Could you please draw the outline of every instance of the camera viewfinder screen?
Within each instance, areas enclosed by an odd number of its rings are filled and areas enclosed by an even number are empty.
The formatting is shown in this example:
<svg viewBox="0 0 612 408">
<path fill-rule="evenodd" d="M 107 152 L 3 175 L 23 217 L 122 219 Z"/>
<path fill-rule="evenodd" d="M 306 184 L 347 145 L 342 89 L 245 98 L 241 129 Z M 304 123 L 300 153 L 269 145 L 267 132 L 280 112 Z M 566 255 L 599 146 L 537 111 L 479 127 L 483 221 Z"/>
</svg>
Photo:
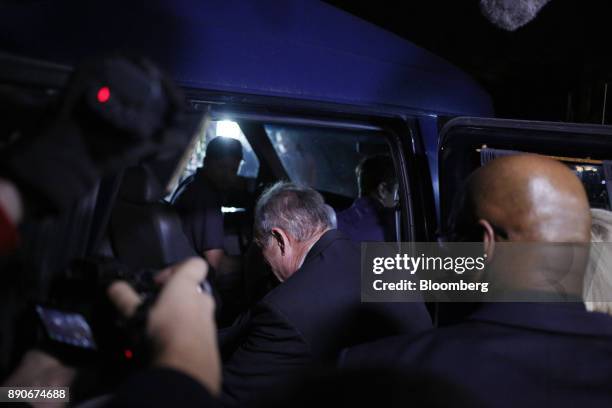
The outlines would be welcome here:
<svg viewBox="0 0 612 408">
<path fill-rule="evenodd" d="M 55 341 L 74 346 L 89 349 L 97 349 L 90 326 L 83 316 L 77 313 L 69 313 L 54 309 L 37 306 L 36 310 L 50 338 Z"/>
</svg>

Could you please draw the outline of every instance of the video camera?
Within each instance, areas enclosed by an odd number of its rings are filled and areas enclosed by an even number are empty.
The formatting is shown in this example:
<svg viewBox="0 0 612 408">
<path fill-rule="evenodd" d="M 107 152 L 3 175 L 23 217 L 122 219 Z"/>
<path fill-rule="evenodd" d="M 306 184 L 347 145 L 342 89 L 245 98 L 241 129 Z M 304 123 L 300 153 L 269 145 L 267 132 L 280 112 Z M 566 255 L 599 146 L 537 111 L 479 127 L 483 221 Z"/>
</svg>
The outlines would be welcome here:
<svg viewBox="0 0 612 408">
<path fill-rule="evenodd" d="M 62 92 L 57 106 L 40 127 L 27 134 L 20 133 L 0 151 L 0 175 L 15 182 L 34 215 L 55 215 L 71 209 L 73 204 L 92 190 L 103 176 L 118 174 L 125 168 L 145 162 L 155 162 L 153 169 L 160 185 L 167 189 L 175 183 L 181 167 L 176 164 L 184 162 L 204 121 L 202 113 L 195 115 L 187 113 L 184 95 L 171 79 L 146 59 L 119 55 L 110 55 L 84 62 L 76 68 Z"/>
<path fill-rule="evenodd" d="M 109 369 L 116 373 L 128 373 L 150 362 L 151 352 L 146 333 L 146 326 L 149 310 L 155 301 L 161 288 L 153 279 L 159 270 L 132 270 L 114 259 L 104 256 L 75 261 L 52 285 L 48 303 L 34 305 L 34 311 L 40 324 L 37 337 L 39 347 L 54 355 L 66 363 L 77 366 L 86 364 Z M 121 316 L 108 297 L 108 287 L 117 280 L 125 281 L 140 295 L 142 302 L 132 317 L 128 318 Z M 211 288 L 206 280 L 199 285 L 203 292 L 211 293 Z"/>
<path fill-rule="evenodd" d="M 149 359 L 149 348 L 146 338 L 146 322 L 148 311 L 159 291 L 159 287 L 155 284 L 153 278 L 157 272 L 153 270 L 131 270 L 112 258 L 99 257 L 75 261 L 51 286 L 47 302 L 35 304 L 32 311 L 39 323 L 37 333 L 37 346 L 57 357 L 68 364 L 78 366 L 86 365 L 112 368 L 116 372 L 128 372 L 147 363 Z M 116 280 L 124 280 L 133 287 L 143 300 L 133 317 L 127 319 L 121 316 L 109 299 L 107 293 L 109 286 Z"/>
</svg>

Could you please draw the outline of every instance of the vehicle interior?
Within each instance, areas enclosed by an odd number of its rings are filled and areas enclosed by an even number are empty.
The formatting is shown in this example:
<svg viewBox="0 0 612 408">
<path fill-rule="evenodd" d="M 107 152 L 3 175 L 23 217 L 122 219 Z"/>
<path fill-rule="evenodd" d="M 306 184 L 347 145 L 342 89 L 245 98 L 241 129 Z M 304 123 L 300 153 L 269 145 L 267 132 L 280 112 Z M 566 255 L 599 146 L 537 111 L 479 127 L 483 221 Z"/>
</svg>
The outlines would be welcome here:
<svg viewBox="0 0 612 408">
<path fill-rule="evenodd" d="M 523 152 L 543 154 L 562 161 L 572 168 L 585 184 L 592 207 L 611 209 L 609 187 L 612 182 L 612 149 L 609 132 L 599 127 L 531 123 L 529 127 L 506 120 L 467 118 L 450 119 L 441 130 L 439 152 L 440 214 L 437 218 L 429 171 L 416 120 L 337 104 L 314 104 L 301 101 L 249 96 L 236 103 L 236 95 L 202 93 L 186 88 L 192 125 L 191 145 L 185 147 L 183 156 L 145 163 L 100 180 L 99 185 L 68 212 L 51 219 L 29 221 L 23 225 L 24 244 L 17 257 L 3 261 L 23 270 L 23 274 L 2 276 L 0 320 L 7 334 L 0 345 L 0 367 L 7 372 L 29 344 L 18 339 L 26 334 L 7 329 L 18 324 L 33 302 L 49 301 L 56 280 L 71 264 L 74 259 L 96 256 L 110 257 L 135 270 L 158 270 L 188 256 L 197 255 L 185 238 L 179 217 L 169 200 L 178 184 L 201 166 L 209 142 L 218 136 L 241 141 L 244 157 L 237 174 L 243 179 L 242 188 L 228 195 L 222 209 L 224 224 L 224 250 L 228 255 L 240 258 L 243 265 L 237 288 L 221 295 L 216 322 L 220 328 L 228 327 L 240 313 L 246 310 L 278 283 L 265 265 L 252 240 L 253 210 L 258 196 L 265 187 L 279 180 L 288 180 L 310 186 L 320 192 L 336 213 L 348 208 L 359 194 L 354 169 L 364 157 L 381 154 L 391 155 L 399 182 L 399 206 L 396 211 L 397 241 L 432 241 L 444 236 L 445 220 L 450 210 L 455 192 L 473 170 L 499 156 Z M 32 75 L 15 75 L 0 86 L 4 120 L 8 135 L 41 125 L 55 104 L 66 73 L 58 72 L 57 68 L 37 64 L 34 69 L 41 73 L 42 83 L 31 82 Z M 436 325 L 451 324 L 470 310 L 470 305 L 427 304 Z"/>
<path fill-rule="evenodd" d="M 519 196 L 518 200 L 466 200 L 486 215 L 462 211 L 465 229 L 479 234 L 472 244 L 485 261 L 473 276 L 461 269 L 435 276 L 415 263 L 403 267 L 387 262 L 415 256 L 415 242 L 451 250 L 451 216 L 465 182 L 474 171 L 500 157 L 531 152 L 563 162 L 583 183 L 591 208 L 612 211 L 612 129 L 607 98 L 610 76 L 596 63 L 577 60 L 599 48 L 583 33 L 535 43 L 521 51 L 506 28 L 492 26 L 496 40 L 481 42 L 472 22 L 442 7 L 421 34 L 405 28 L 424 28 L 398 20 L 397 28 L 351 12 L 338 1 L 150 1 L 145 5 L 114 0 L 86 2 L 38 0 L 8 3 L 2 10 L 4 30 L 0 33 L 0 151 L 5 159 L 0 179 L 16 191 L 21 216 L 10 218 L 1 204 L 0 219 L 19 241 L 0 256 L 3 272 L 0 276 L 0 378 L 12 387 L 9 380 L 33 349 L 72 369 L 69 406 L 99 406 L 89 398 L 121 396 L 122 386 L 131 374 L 157 368 L 202 382 L 192 375 L 219 363 L 218 382 L 203 391 L 239 398 L 241 384 L 228 393 L 233 375 L 263 393 L 268 359 L 277 367 L 343 370 L 343 358 L 380 335 L 392 341 L 377 346 L 399 364 L 410 353 L 394 351 L 397 332 L 386 334 L 369 322 L 386 322 L 368 309 L 395 307 L 401 323 L 425 322 L 418 337 L 406 330 L 402 335 L 420 368 L 428 354 L 441 350 L 444 342 L 423 343 L 432 332 L 457 347 L 452 355 L 432 358 L 444 368 L 425 373 L 415 385 L 439 394 L 452 374 L 466 379 L 466 367 L 480 367 L 492 384 L 507 374 L 512 379 L 541 358 L 553 376 L 538 378 L 546 402 L 573 378 L 554 353 L 587 355 L 606 344 L 577 322 L 575 340 L 593 339 L 588 347 L 564 346 L 570 332 L 562 332 L 541 348 L 520 346 L 555 333 L 545 325 L 519 325 L 504 307 L 522 302 L 502 297 L 506 283 L 510 294 L 539 296 L 554 304 L 561 297 L 585 310 L 592 302 L 582 289 L 594 261 L 592 246 L 570 260 L 540 250 L 535 241 L 495 220 L 536 227 L 533 194 L 523 207 L 515 184 L 492 197 Z M 367 245 L 355 245 L 317 228 L 326 213 L 304 192 L 306 205 L 296 211 L 285 195 L 255 224 L 257 202 L 266 188 L 284 180 L 315 189 L 337 215 L 360 201 L 358 168 L 365 158 L 389 156 L 397 181 L 372 182 L 378 189 L 393 183 L 390 201 L 370 199 L 372 224 L 382 230 L 393 220 L 392 242 L 369 263 Z M 203 168 L 209 146 L 241 144 L 243 158 L 224 191 Z M 574 229 L 567 210 L 552 222 L 581 237 L 580 248 L 587 248 L 590 218 L 578 183 L 566 172 L 573 195 L 554 195 L 545 187 L 547 209 L 580 201 L 580 225 Z M 210 334 L 208 344 L 170 324 L 163 334 L 177 343 L 169 349 L 198 371 L 178 370 L 173 359 L 158 358 L 165 343 L 156 338 L 155 318 L 174 289 L 168 321 Z M 29 164 L 35 182 L 24 181 L 7 165 L 20 142 L 38 149 Z M 210 209 L 195 199 L 183 209 L 176 199 L 196 180 L 215 204 L 212 227 L 201 221 Z M 465 326 L 485 331 L 446 336 L 447 330 L 490 301 L 508 321 L 472 316 Z M 464 285 L 484 288 L 475 298 L 455 289 L 422 289 L 421 281 L 433 286 L 450 275 Z M 197 245 L 188 228 L 219 238 L 221 213 L 224 247 Z M 504 244 L 525 243 L 539 256 L 502 257 Z M 113 84 L 111 58 L 129 60 L 132 74 Z M 75 126 L 74 138 L 45 139 L 57 124 Z M 83 88 L 66 95 L 88 61 L 101 76 L 81 77 Z M 477 349 L 468 364 L 452 364 L 481 339 L 496 341 Z M 580 269 L 580 276 L 546 268 L 551 259 Z M 576 369 L 575 385 L 588 391 L 597 387 L 582 380 L 593 370 Z M 92 179 L 52 189 L 48 187 L 65 175 Z M 412 395 L 410 390 L 365 373 L 396 394 Z M 130 302 L 118 302 L 111 292 L 118 280 L 128 292 Z M 339 391 L 324 375 L 330 395 L 352 393 L 358 381 Z M 513 349 L 533 351 L 528 361 L 507 359 Z M 70 197 L 55 211 L 47 190 Z M 213 351 L 211 360 L 194 358 L 202 343 Z M 398 270 L 419 278 L 416 290 L 403 280 Z M 175 398 L 192 395 L 171 383 L 167 388 Z M 553 96 L 525 101 L 524 89 Z M 523 58 L 535 72 L 513 72 Z M 335 342 L 316 356 L 317 342 L 329 339 Z M 530 281 L 549 283 L 557 292 L 547 293 Z M 551 233 L 544 244 L 569 244 Z M 511 365 L 500 371 L 488 353 Z M 547 61 L 568 66 L 551 74 Z M 369 337 L 352 336 L 353 327 L 364 328 Z M 132 127 L 151 127 L 148 133 L 131 134 Z M 235 152 L 217 162 L 238 163 Z M 491 185 L 485 176 L 472 193 Z M 387 177 L 386 161 L 373 166 Z M 531 28 L 524 28 L 516 37 L 525 41 Z M 118 164 L 105 167 L 95 154 Z M 302 327 L 290 319 L 292 313 L 305 321 Z M 484 13 L 485 0 L 471 5 Z M 377 279 L 383 286 L 368 285 L 367 277 Z M 416 318 L 402 308 L 419 308 Z M 517 307 L 517 317 L 533 317 Z M 507 181 L 491 173 L 502 187 Z M 96 91 L 107 90 L 104 102 Z M 469 385 L 490 391 L 473 380 Z M 529 183 L 530 193 L 542 185 Z M 368 298 L 368 289 L 382 296 Z M 276 307 L 275 295 L 286 303 Z M 361 244 L 356 233 L 347 237 Z M 349 224 L 370 227 L 366 221 Z M 536 304 L 529 296 L 522 303 Z"/>
<path fill-rule="evenodd" d="M 188 97 L 189 115 L 194 124 L 191 144 L 185 148 L 185 157 L 173 157 L 163 162 L 148 162 L 117 175 L 105 177 L 92 192 L 68 213 L 56 218 L 26 223 L 23 228 L 27 243 L 22 250 L 29 264 L 23 266 L 28 272 L 19 283 L 28 299 L 46 299 L 57 276 L 61 275 L 73 259 L 94 256 L 111 257 L 134 269 L 158 269 L 195 254 L 183 234 L 179 216 L 168 201 L 177 185 L 201 166 L 208 142 L 216 137 L 234 138 L 241 142 L 244 156 L 238 174 L 243 181 L 241 190 L 229 193 L 223 206 L 225 253 L 244 260 L 240 289 L 230 294 L 237 301 L 227 300 L 218 316 L 221 327 L 231 324 L 234 318 L 261 297 L 276 283 L 271 274 L 254 274 L 265 266 L 252 241 L 253 210 L 256 199 L 265 187 L 279 180 L 288 180 L 313 187 L 322 194 L 326 202 L 337 212 L 349 207 L 358 195 L 355 167 L 364 157 L 386 153 L 393 158 L 400 183 L 400 207 L 396 212 L 398 239 L 411 240 L 421 224 L 411 219 L 417 215 L 408 190 L 414 185 L 408 178 L 405 164 L 413 154 L 411 125 L 365 111 L 350 111 L 339 105 L 304 104 L 298 101 L 252 98 L 244 103 L 227 103 L 232 95 L 205 94 L 185 88 Z M 29 96 L 26 102 L 19 102 L 29 118 L 37 116 L 42 124 L 56 102 L 67 72 L 38 62 L 16 60 L 27 69 L 5 74 L 4 85 L 16 94 Z M 4 122 L 21 132 L 24 121 L 15 115 L 12 122 Z M 175 175 L 169 182 L 158 174 L 168 174 L 169 162 Z M 38 75 L 41 83 L 31 82 L 32 75 Z M 16 65 L 15 59 L 10 57 L 11 65 Z M 409 160 L 414 166 L 419 160 Z"/>
<path fill-rule="evenodd" d="M 250 97 L 237 104 L 233 95 L 208 94 L 185 88 L 194 124 L 192 145 L 185 149 L 185 157 L 170 158 L 178 176 L 162 186 L 155 174 L 167 171 L 168 163 L 153 163 L 101 180 L 97 190 L 84 199 L 69 213 L 55 219 L 23 226 L 29 238 L 23 250 L 27 255 L 26 276 L 22 283 L 31 297 L 46 297 L 54 278 L 75 258 L 93 255 L 112 256 L 133 268 L 160 268 L 194 253 L 181 232 L 180 220 L 168 201 L 178 183 L 201 166 L 208 142 L 217 136 L 238 139 L 243 147 L 244 157 L 238 172 L 244 182 L 241 190 L 229 195 L 223 207 L 225 252 L 229 255 L 248 259 L 243 270 L 241 291 L 231 295 L 244 298 L 221 320 L 221 325 L 229 325 L 236 314 L 261 297 L 274 283 L 270 275 L 253 277 L 248 268 L 260 270 L 264 263 L 253 251 L 252 238 L 253 208 L 258 195 L 264 187 L 278 180 L 289 180 L 314 187 L 337 212 L 349 207 L 358 194 L 354 167 L 365 157 L 378 154 L 388 154 L 393 158 L 400 183 L 400 207 L 397 211 L 398 239 L 403 241 L 434 240 L 444 235 L 445 221 L 455 191 L 471 171 L 498 156 L 518 151 L 544 154 L 561 160 L 571 166 L 584 183 L 593 208 L 610 208 L 608 187 L 611 167 L 608 161 L 612 154 L 607 135 L 599 128 L 565 126 L 563 130 L 547 124 L 534 124 L 535 132 L 506 120 L 459 118 L 449 121 L 442 130 L 439 165 L 440 177 L 440 222 L 436 218 L 428 172 L 419 142 L 417 125 L 404 117 L 401 121 L 383 115 L 337 105 L 314 104 L 275 98 Z M 6 85 L 18 90 L 21 99 L 16 105 L 26 106 L 30 117 L 38 117 L 42 123 L 46 113 L 55 102 L 66 73 L 54 66 L 16 60 L 28 69 L 10 74 Z M 12 120 L 4 123 L 16 130 L 25 123 L 34 127 L 37 121 L 20 121 L 20 115 L 12 115 Z M 34 70 L 41 80 L 35 84 L 23 73 Z"/>
<path fill-rule="evenodd" d="M 532 121 L 526 129 L 525 124 L 518 121 L 491 119 L 457 118 L 447 123 L 441 131 L 441 156 L 440 160 L 441 206 L 442 219 L 447 217 L 453 202 L 454 194 L 471 172 L 489 161 L 501 156 L 519 153 L 531 153 L 544 155 L 563 162 L 579 177 L 585 187 L 592 208 L 610 209 L 610 159 L 612 155 L 609 131 L 605 128 L 596 126 L 565 124 L 561 126 L 557 124 Z"/>
</svg>

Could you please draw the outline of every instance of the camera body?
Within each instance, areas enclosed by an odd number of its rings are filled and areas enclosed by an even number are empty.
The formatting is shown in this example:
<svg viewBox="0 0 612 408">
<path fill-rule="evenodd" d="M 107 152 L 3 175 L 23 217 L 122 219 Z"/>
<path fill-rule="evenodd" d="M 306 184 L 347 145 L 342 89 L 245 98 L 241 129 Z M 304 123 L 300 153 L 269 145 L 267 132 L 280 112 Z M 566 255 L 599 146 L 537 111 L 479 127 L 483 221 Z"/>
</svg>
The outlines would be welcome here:
<svg viewBox="0 0 612 408">
<path fill-rule="evenodd" d="M 146 321 L 149 308 L 157 296 L 159 289 L 153 280 L 156 270 L 131 270 L 113 258 L 97 257 L 76 261 L 52 284 L 48 302 L 35 305 L 34 310 L 37 319 L 40 323 L 37 338 L 39 346 L 68 364 L 79 366 L 94 366 L 102 369 L 107 368 L 115 372 L 128 372 L 147 363 L 149 358 L 149 348 L 146 338 Z M 143 301 L 134 315 L 128 319 L 120 315 L 108 298 L 107 291 L 111 283 L 118 280 L 127 281 L 141 296 Z"/>
</svg>

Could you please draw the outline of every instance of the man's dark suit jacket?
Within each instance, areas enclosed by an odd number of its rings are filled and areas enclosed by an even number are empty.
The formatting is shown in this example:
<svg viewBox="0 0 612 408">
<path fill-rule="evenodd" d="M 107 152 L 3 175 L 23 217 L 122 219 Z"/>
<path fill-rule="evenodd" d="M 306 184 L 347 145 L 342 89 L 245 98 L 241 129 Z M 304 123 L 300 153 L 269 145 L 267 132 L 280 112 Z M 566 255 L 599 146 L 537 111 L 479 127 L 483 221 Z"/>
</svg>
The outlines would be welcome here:
<svg viewBox="0 0 612 408">
<path fill-rule="evenodd" d="M 223 388 L 223 399 L 226 404 L 247 404 L 281 383 L 298 370 L 308 365 L 335 361 L 340 350 L 345 347 L 400 333 L 415 334 L 431 328 L 431 320 L 424 303 L 380 303 L 360 304 L 360 247 L 338 230 L 330 230 L 323 235 L 309 251 L 301 268 L 288 279 L 270 292 L 246 315 L 241 318 L 220 341 L 224 359 Z"/>
<path fill-rule="evenodd" d="M 400 367 L 418 373 L 432 375 L 442 382 L 458 385 L 486 406 L 497 407 L 577 407 L 612 406 L 612 317 L 599 313 L 587 312 L 582 303 L 498 303 L 483 305 L 463 322 L 444 328 L 435 329 L 414 338 L 399 336 L 342 351 L 339 363 L 344 369 L 385 365 Z"/>
</svg>

